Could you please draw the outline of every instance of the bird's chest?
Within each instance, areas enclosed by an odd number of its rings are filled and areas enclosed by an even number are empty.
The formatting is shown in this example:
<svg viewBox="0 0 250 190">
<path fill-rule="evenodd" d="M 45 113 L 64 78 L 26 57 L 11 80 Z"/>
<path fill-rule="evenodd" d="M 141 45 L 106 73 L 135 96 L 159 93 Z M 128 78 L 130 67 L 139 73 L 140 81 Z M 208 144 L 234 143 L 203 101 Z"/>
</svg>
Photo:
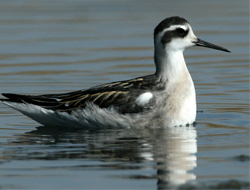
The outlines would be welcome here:
<svg viewBox="0 0 250 190">
<path fill-rule="evenodd" d="M 166 120 L 170 123 L 175 126 L 189 124 L 194 122 L 196 117 L 196 98 L 195 89 L 193 83 L 194 82 L 191 82 L 185 85 L 180 84 L 176 85 L 172 88 L 170 88 L 166 89 L 166 90 L 162 96 L 163 97 L 161 105 L 161 113 Z"/>
</svg>

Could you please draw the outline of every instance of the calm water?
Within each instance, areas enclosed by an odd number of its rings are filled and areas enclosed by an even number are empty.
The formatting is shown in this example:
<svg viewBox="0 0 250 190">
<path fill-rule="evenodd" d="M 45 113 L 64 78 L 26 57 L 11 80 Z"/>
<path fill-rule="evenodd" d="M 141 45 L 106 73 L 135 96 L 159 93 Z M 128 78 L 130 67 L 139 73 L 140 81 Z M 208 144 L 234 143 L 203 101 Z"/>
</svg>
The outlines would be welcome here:
<svg viewBox="0 0 250 190">
<path fill-rule="evenodd" d="M 186 61 L 196 87 L 198 107 L 203 112 L 198 114 L 196 127 L 167 129 L 127 130 L 72 131 L 64 129 L 53 129 L 44 127 L 0 103 L 0 189 L 162 189 L 167 188 L 174 189 L 185 183 L 208 188 L 214 184 L 227 182 L 232 179 L 245 183 L 249 181 L 249 131 L 249 8 L 248 1 L 185 1 L 169 2 L 144 0 L 132 1 L 116 1 L 110 0 L 100 1 L 74 1 L 66 0 L 58 1 L 2 0 L 0 4 L 0 92 L 8 92 L 32 94 L 64 92 L 87 88 L 98 84 L 150 74 L 154 72 L 152 35 L 154 27 L 164 18 L 175 15 L 183 16 L 190 22 L 197 36 L 205 40 L 225 47 L 232 51 L 231 54 L 203 48 L 193 48 L 185 52 Z M 236 159 L 241 155 L 245 159 Z"/>
</svg>

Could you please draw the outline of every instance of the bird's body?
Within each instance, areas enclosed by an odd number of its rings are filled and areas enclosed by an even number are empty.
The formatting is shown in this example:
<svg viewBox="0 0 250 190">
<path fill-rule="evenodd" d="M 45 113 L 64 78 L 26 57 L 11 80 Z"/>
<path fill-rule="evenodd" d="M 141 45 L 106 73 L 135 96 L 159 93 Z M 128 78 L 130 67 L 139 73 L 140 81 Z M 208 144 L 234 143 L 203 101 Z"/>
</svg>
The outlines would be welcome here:
<svg viewBox="0 0 250 190">
<path fill-rule="evenodd" d="M 34 96 L 11 94 L 2 94 L 9 99 L 0 99 L 4 103 L 42 124 L 52 126 L 64 126 L 90 128 L 117 127 L 140 127 L 148 125 L 153 125 L 154 121 L 160 122 L 169 127 L 193 124 L 196 117 L 196 98 L 194 85 L 184 59 L 183 52 L 186 48 L 195 45 L 208 47 L 225 51 L 229 51 L 221 47 L 208 43 L 197 38 L 194 34 L 190 25 L 185 19 L 178 17 L 171 17 L 164 20 L 155 28 L 154 35 L 155 54 L 154 57 L 156 68 L 155 74 L 124 81 L 115 82 L 101 85 L 84 90 L 61 94 L 50 94 Z"/>
</svg>

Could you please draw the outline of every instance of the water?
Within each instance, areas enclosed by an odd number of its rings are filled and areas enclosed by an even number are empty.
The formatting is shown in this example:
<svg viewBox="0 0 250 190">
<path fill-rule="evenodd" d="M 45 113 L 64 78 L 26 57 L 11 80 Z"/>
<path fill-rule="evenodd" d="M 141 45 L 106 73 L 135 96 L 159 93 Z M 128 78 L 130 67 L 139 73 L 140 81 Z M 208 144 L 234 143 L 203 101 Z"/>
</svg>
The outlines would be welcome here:
<svg viewBox="0 0 250 190">
<path fill-rule="evenodd" d="M 158 1 L 93 1 L 30 1 L 26 0 L 12 1 L 0 1 L 0 92 L 9 92 L 31 94 L 66 92 L 90 87 L 98 84 L 150 74 L 154 71 L 153 58 L 153 44 L 152 33 L 155 26 L 164 18 L 175 15 L 183 16 L 190 22 L 197 36 L 207 41 L 223 46 L 232 51 L 231 54 L 203 48 L 193 48 L 185 51 L 185 58 L 196 87 L 198 108 L 201 112 L 197 114 L 197 127 L 167 129 L 127 130 L 72 131 L 65 129 L 54 129 L 43 127 L 17 112 L 1 104 L 0 109 L 0 159 L 0 188 L 5 189 L 152 189 L 176 188 L 185 183 L 204 185 L 209 188 L 215 183 L 226 183 L 232 179 L 245 182 L 249 181 L 249 132 L 249 18 L 248 1 L 219 1 L 215 2 L 187 1 L 168 2 Z M 237 159 L 241 155 L 247 160 Z"/>
</svg>

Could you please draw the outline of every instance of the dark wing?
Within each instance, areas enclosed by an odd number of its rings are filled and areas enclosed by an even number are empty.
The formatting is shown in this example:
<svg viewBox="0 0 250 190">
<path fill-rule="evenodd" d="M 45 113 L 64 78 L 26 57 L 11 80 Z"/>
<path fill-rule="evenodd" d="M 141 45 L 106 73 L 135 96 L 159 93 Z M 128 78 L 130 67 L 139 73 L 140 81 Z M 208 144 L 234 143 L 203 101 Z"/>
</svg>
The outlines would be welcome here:
<svg viewBox="0 0 250 190">
<path fill-rule="evenodd" d="M 60 111 L 70 112 L 71 110 L 79 108 L 84 108 L 87 102 L 91 102 L 97 105 L 101 108 L 106 108 L 112 106 L 117 109 L 120 113 L 136 113 L 142 111 L 143 107 L 141 107 L 135 104 L 136 98 L 143 92 L 156 87 L 158 83 L 155 79 L 154 75 L 144 77 L 136 78 L 131 80 L 115 82 L 101 85 L 85 90 L 81 90 L 68 93 L 58 94 L 49 94 L 33 96 L 28 95 L 8 94 L 2 94 L 8 98 L 7 102 L 8 101 L 33 104 L 49 109 Z"/>
</svg>

